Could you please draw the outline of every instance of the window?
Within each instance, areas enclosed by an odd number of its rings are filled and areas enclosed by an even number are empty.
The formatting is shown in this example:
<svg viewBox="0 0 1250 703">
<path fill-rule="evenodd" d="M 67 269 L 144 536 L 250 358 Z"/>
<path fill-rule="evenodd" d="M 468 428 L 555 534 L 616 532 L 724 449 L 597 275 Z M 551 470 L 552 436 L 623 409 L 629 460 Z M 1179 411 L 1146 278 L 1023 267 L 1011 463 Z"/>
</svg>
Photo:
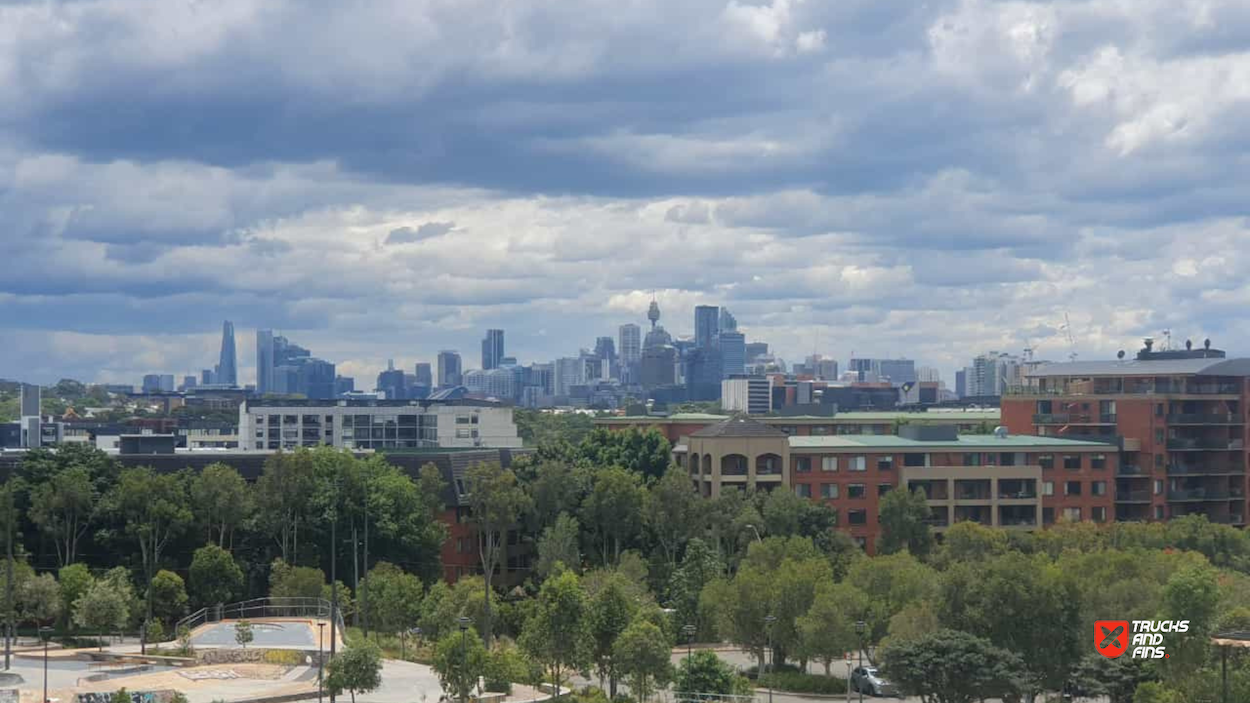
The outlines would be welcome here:
<svg viewBox="0 0 1250 703">
<path fill-rule="evenodd" d="M 998 464 L 1001 466 L 1015 466 L 1015 453 L 1003 452 L 999 454 Z"/>
<path fill-rule="evenodd" d="M 852 525 L 863 525 L 867 524 L 867 511 L 864 509 L 855 509 L 848 511 L 848 523 Z"/>
<path fill-rule="evenodd" d="M 1062 517 L 1068 521 L 1076 522 L 1081 520 L 1081 509 L 1078 507 L 1063 508 Z"/>
<path fill-rule="evenodd" d="M 1165 440 L 1164 430 L 1160 428 L 1156 428 L 1154 431 L 1154 440 L 1156 444 L 1163 444 Z"/>
<path fill-rule="evenodd" d="M 1106 467 L 1106 455 L 1102 454 L 1096 454 L 1091 456 L 1091 468 L 1097 470 L 1104 470 Z"/>
<path fill-rule="evenodd" d="M 1164 465 L 1164 454 L 1154 454 L 1154 464 L 1156 469 L 1161 469 Z"/>
<path fill-rule="evenodd" d="M 1155 506 L 1155 520 L 1163 520 L 1165 516 L 1164 513 L 1164 506 Z"/>
<path fill-rule="evenodd" d="M 822 483 L 820 486 L 820 494 L 822 498 L 829 499 L 836 499 L 839 495 L 838 484 L 834 483 Z"/>
<path fill-rule="evenodd" d="M 1080 496 L 1082 492 L 1080 481 L 1067 481 L 1065 484 L 1064 496 Z"/>
<path fill-rule="evenodd" d="M 893 487 L 893 485 L 888 483 L 883 483 L 878 485 L 878 497 L 885 496 Z"/>
<path fill-rule="evenodd" d="M 1052 469 L 1054 465 L 1053 455 L 1049 454 L 1041 454 L 1043 455 L 1038 455 L 1037 460 L 1039 466 L 1043 469 Z"/>
<path fill-rule="evenodd" d="M 797 457 L 795 463 L 795 469 L 796 473 L 811 473 L 811 457 Z"/>
<path fill-rule="evenodd" d="M 926 455 L 917 453 L 904 454 L 904 467 L 922 467 L 926 466 Z"/>
<path fill-rule="evenodd" d="M 981 455 L 978 453 L 965 453 L 963 456 L 963 466 L 981 466 Z"/>
<path fill-rule="evenodd" d="M 1054 481 L 1044 481 L 1042 484 L 1042 495 L 1047 496 L 1054 496 Z"/>
<path fill-rule="evenodd" d="M 1043 524 L 1053 524 L 1055 520 L 1054 517 L 1054 509 L 1049 507 L 1043 507 Z"/>
<path fill-rule="evenodd" d="M 1098 496 L 1106 495 L 1107 491 L 1105 481 L 1093 481 L 1091 484 L 1091 495 Z"/>
<path fill-rule="evenodd" d="M 1157 479 L 1154 482 L 1154 495 L 1161 495 L 1164 490 L 1164 481 Z"/>
<path fill-rule="evenodd" d="M 821 458 L 821 470 L 824 472 L 836 472 L 838 468 L 837 456 L 826 456 Z"/>
<path fill-rule="evenodd" d="M 1063 455 L 1063 465 L 1065 469 L 1072 470 L 1079 470 L 1081 467 L 1081 459 L 1080 455 Z"/>
<path fill-rule="evenodd" d="M 1106 522 L 1106 508 L 1102 506 L 1091 507 L 1091 519 L 1096 522 Z"/>
<path fill-rule="evenodd" d="M 829 426 L 823 425 L 816 425 L 811 427 L 810 431 L 813 436 L 820 436 L 824 435 L 831 434 Z"/>
<path fill-rule="evenodd" d="M 797 496 L 804 498 L 810 498 L 812 494 L 811 491 L 811 484 L 799 483 L 794 485 L 794 491 Z"/>
<path fill-rule="evenodd" d="M 1036 403 L 1036 414 L 1048 415 L 1053 413 L 1052 408 L 1052 400 L 1038 400 Z"/>
<path fill-rule="evenodd" d="M 888 471 L 893 469 L 894 456 L 890 455 L 877 457 L 876 466 L 879 471 Z"/>
<path fill-rule="evenodd" d="M 847 470 L 852 471 L 861 472 L 866 470 L 866 457 L 862 456 L 853 456 L 848 458 L 848 463 Z"/>
<path fill-rule="evenodd" d="M 1155 414 L 1158 418 L 1164 416 L 1164 406 L 1161 402 L 1155 405 Z"/>
<path fill-rule="evenodd" d="M 864 484 L 853 483 L 848 485 L 847 493 L 849 499 L 861 499 L 865 497 L 866 492 Z"/>
</svg>

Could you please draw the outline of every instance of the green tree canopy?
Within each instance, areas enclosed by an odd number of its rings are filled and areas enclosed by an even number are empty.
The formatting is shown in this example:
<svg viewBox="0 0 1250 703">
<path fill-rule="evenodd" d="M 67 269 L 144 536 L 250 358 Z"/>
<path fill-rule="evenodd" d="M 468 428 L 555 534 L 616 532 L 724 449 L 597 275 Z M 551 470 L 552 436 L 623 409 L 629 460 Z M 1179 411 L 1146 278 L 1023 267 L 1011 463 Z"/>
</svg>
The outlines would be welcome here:
<svg viewBox="0 0 1250 703">
<path fill-rule="evenodd" d="M 211 606 L 221 603 L 229 603 L 239 598 L 243 594 L 244 574 L 230 552 L 215 544 L 209 544 L 196 550 L 193 556 L 189 571 L 190 590 L 196 604 L 200 606 Z"/>
<path fill-rule="evenodd" d="M 521 637 L 520 644 L 533 660 L 545 669 L 549 683 L 560 687 L 571 673 L 585 669 L 590 663 L 592 650 L 587 602 L 577 576 L 571 572 L 567 571 L 545 581 L 540 590 L 531 616 Z"/>
<path fill-rule="evenodd" d="M 640 703 L 644 702 L 657 688 L 666 686 L 672 677 L 672 667 L 670 661 L 670 646 L 657 626 L 645 620 L 639 619 L 630 624 L 616 640 L 613 651 L 613 658 L 619 671 L 624 677 Z"/>
<path fill-rule="evenodd" d="M 907 694 L 921 696 L 932 703 L 975 703 L 991 697 L 1016 699 L 1034 688 L 1023 661 L 1017 654 L 996 647 L 987 640 L 956 630 L 942 630 L 916 639 L 891 645 L 881 653 L 884 673 Z"/>
<path fill-rule="evenodd" d="M 930 510 L 927 497 L 923 490 L 918 488 L 910 492 L 902 489 L 889 491 L 879 502 L 879 515 L 882 533 L 878 541 L 878 551 L 886 555 L 905 550 L 922 559 L 927 557 L 933 546 L 933 534 L 927 522 L 930 517 Z"/>
<path fill-rule="evenodd" d="M 364 641 L 352 646 L 331 660 L 326 669 L 325 687 L 337 695 L 345 691 L 349 692 L 352 702 L 355 703 L 357 693 L 367 693 L 378 688 L 382 682 L 382 658 L 380 649 L 370 642 Z"/>
</svg>

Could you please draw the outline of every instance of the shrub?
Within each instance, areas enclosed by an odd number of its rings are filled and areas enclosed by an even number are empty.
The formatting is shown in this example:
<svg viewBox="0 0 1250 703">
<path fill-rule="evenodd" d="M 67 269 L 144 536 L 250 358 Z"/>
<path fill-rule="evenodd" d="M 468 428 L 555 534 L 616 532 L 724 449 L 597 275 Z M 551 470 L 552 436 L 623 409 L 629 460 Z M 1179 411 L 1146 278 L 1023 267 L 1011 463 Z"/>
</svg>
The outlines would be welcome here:
<svg viewBox="0 0 1250 703">
<path fill-rule="evenodd" d="M 845 679 L 836 677 L 801 673 L 790 671 L 779 671 L 775 673 L 768 673 L 759 679 L 758 685 L 788 692 L 828 695 L 841 694 L 847 692 L 847 683 Z"/>
<path fill-rule="evenodd" d="M 293 666 L 301 665 L 304 661 L 304 656 L 301 652 L 293 650 L 267 650 L 262 657 L 265 663 L 278 665 Z"/>
</svg>

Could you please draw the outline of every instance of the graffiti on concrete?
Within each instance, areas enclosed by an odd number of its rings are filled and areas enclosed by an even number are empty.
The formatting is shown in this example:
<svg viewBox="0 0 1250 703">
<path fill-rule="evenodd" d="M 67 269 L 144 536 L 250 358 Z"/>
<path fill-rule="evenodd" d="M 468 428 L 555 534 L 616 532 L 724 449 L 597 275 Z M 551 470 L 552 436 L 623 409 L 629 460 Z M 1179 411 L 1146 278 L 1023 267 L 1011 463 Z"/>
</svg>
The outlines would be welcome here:
<svg viewBox="0 0 1250 703">
<path fill-rule="evenodd" d="M 19 703 L 19 693 L 18 689 L 0 689 L 0 703 Z"/>
<path fill-rule="evenodd" d="M 77 694 L 77 703 L 111 703 L 114 694 L 105 692 L 89 692 Z M 158 692 L 137 692 L 128 692 L 131 703 L 161 703 L 165 697 Z"/>
</svg>

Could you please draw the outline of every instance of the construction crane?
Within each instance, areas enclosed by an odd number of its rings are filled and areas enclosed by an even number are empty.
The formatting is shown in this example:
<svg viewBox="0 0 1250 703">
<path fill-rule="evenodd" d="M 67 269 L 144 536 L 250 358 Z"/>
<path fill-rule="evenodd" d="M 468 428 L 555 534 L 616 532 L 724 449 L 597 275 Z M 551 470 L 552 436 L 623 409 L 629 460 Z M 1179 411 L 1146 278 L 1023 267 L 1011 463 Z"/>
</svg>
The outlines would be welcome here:
<svg viewBox="0 0 1250 703">
<path fill-rule="evenodd" d="M 1065 333 L 1066 339 L 1069 345 L 1069 361 L 1075 361 L 1077 357 L 1077 353 L 1075 347 L 1075 341 L 1070 322 L 1069 314 L 1065 310 L 1064 317 L 1064 323 L 1061 328 Z"/>
</svg>

